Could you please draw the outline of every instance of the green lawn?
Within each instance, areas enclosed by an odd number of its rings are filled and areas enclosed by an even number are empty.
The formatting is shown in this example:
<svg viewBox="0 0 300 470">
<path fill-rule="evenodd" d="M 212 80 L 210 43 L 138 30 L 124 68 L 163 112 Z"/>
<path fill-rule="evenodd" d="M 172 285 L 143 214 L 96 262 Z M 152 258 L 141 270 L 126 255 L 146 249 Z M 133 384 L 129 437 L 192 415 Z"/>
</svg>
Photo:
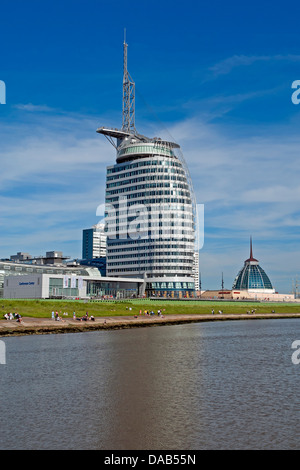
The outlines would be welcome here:
<svg viewBox="0 0 300 470">
<path fill-rule="evenodd" d="M 124 301 L 112 301 L 90 302 L 66 300 L 22 300 L 0 299 L 0 319 L 3 319 L 4 313 L 12 312 L 13 313 L 17 312 L 25 317 L 47 318 L 51 318 L 51 311 L 58 311 L 60 315 L 66 311 L 70 317 L 75 310 L 77 317 L 83 315 L 87 312 L 91 315 L 98 316 L 109 316 L 132 315 L 139 314 L 139 310 L 153 310 L 156 314 L 158 309 L 161 309 L 163 314 L 210 314 L 213 308 L 217 314 L 220 309 L 225 314 L 238 314 L 245 313 L 249 310 L 255 309 L 257 313 L 271 313 L 273 309 L 277 313 L 300 313 L 300 304 L 290 303 L 270 303 L 248 302 L 206 301 L 195 301 L 157 300 L 139 299 Z M 132 310 L 128 310 L 131 306 Z"/>
</svg>

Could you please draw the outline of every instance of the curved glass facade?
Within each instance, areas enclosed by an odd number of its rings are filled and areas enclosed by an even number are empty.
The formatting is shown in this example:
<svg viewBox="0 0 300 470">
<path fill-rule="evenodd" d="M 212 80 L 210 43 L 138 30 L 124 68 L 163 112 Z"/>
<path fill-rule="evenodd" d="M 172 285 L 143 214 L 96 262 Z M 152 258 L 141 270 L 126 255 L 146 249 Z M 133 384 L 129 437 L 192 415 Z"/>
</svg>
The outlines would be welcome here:
<svg viewBox="0 0 300 470">
<path fill-rule="evenodd" d="M 194 290 L 192 277 L 194 257 L 195 230 L 191 189 L 182 161 L 175 155 L 175 145 L 170 143 L 142 142 L 133 143 L 131 138 L 122 142 L 117 149 L 117 164 L 107 168 L 106 191 L 107 268 L 107 276 L 147 277 L 147 291 L 163 291 L 167 294 L 175 291 Z M 163 282 L 156 280 L 163 277 Z M 176 277 L 180 277 L 176 283 Z"/>
<path fill-rule="evenodd" d="M 247 264 L 241 269 L 236 278 L 233 284 L 233 289 L 249 290 L 254 289 L 258 289 L 262 290 L 269 289 L 274 289 L 269 278 L 263 269 L 259 265 Z"/>
<path fill-rule="evenodd" d="M 259 265 L 258 260 L 253 257 L 252 246 L 252 238 L 250 238 L 250 256 L 244 263 L 244 267 L 240 271 L 236 277 L 233 284 L 233 289 L 253 291 L 254 292 L 261 292 L 270 293 L 275 292 L 269 278 L 263 269 Z"/>
</svg>

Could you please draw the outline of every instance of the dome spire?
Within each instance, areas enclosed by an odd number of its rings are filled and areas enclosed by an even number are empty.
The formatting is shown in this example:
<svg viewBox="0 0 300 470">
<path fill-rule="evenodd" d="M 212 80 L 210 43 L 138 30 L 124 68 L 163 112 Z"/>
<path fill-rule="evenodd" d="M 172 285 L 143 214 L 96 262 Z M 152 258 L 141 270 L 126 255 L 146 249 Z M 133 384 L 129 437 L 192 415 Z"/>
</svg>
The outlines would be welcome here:
<svg viewBox="0 0 300 470">
<path fill-rule="evenodd" d="M 254 258 L 253 257 L 252 244 L 252 236 L 250 236 L 250 259 Z"/>
<path fill-rule="evenodd" d="M 251 261 L 258 262 L 258 260 L 256 260 L 253 256 L 252 239 L 252 236 L 250 236 L 250 255 L 249 259 L 248 259 L 244 262 L 249 262 Z"/>
</svg>

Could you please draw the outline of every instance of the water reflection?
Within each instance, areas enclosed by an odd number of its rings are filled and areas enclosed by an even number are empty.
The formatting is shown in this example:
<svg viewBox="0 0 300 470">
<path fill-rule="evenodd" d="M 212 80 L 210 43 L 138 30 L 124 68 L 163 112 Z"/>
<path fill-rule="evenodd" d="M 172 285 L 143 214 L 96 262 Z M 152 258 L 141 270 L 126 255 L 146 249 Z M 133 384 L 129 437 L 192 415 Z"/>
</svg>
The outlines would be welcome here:
<svg viewBox="0 0 300 470">
<path fill-rule="evenodd" d="M 194 415 L 194 409 L 198 402 L 202 370 L 198 366 L 198 355 L 201 350 L 201 344 L 197 344 L 197 354 L 183 354 L 183 347 L 189 335 L 188 330 L 168 327 L 154 331 L 146 328 L 137 335 L 135 330 L 131 336 L 124 332 L 127 342 L 132 346 L 124 349 L 124 342 L 120 343 L 117 351 L 109 359 L 113 364 L 116 380 L 115 385 L 112 390 L 111 399 L 118 404 L 115 415 L 114 426 L 110 429 L 109 442 L 116 442 L 114 448 L 121 449 L 151 449 L 158 445 L 168 449 L 181 447 L 186 445 L 186 437 L 193 427 Z M 123 433 L 116 441 L 116 437 L 121 428 Z"/>
</svg>

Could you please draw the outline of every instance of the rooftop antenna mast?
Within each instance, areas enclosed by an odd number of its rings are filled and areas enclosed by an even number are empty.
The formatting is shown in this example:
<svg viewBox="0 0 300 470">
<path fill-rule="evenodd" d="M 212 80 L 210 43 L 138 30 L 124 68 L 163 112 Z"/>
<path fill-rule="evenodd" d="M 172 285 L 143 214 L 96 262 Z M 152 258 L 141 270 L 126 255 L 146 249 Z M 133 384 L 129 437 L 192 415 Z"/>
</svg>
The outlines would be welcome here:
<svg viewBox="0 0 300 470">
<path fill-rule="evenodd" d="M 127 65 L 127 49 L 128 45 L 126 42 L 126 28 L 124 31 L 124 42 L 123 46 L 124 48 L 123 71 L 123 110 L 122 131 L 135 134 L 136 133 L 135 124 L 135 84 L 130 76 L 128 72 Z"/>
</svg>

